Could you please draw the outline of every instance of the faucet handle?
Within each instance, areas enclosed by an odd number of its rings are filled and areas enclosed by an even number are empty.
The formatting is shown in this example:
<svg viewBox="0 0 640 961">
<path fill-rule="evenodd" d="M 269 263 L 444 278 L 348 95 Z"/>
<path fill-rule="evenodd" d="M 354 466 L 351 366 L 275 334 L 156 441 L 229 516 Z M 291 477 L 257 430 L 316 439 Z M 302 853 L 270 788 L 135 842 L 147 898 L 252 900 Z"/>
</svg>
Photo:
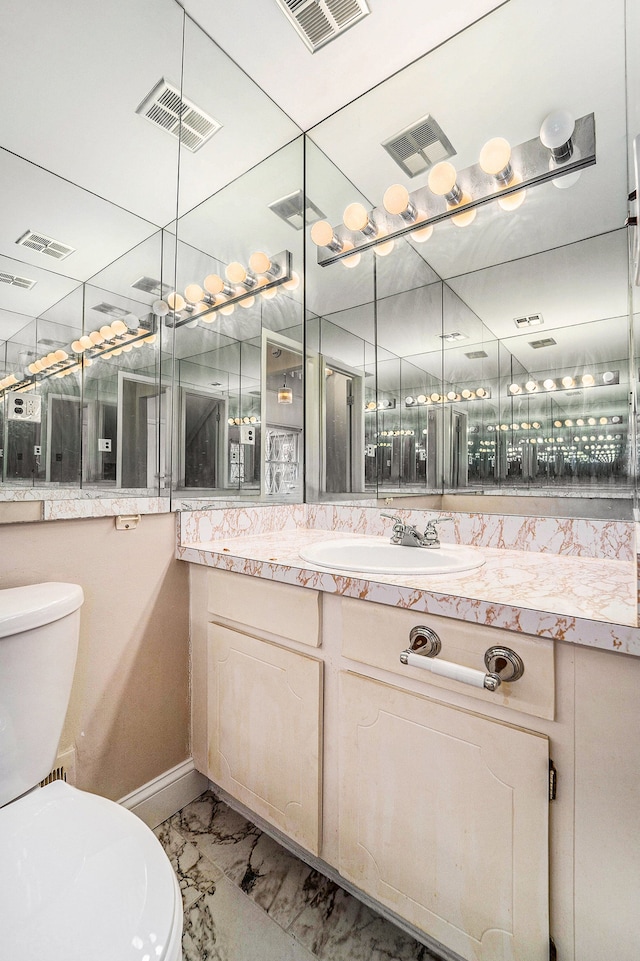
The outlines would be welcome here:
<svg viewBox="0 0 640 961">
<path fill-rule="evenodd" d="M 394 521 L 394 526 L 400 526 L 404 528 L 404 524 L 401 518 L 396 515 L 394 515 L 385 512 L 381 512 L 381 517 L 385 517 Z"/>
<path fill-rule="evenodd" d="M 453 522 L 454 518 L 450 515 L 445 515 L 447 516 L 429 518 L 427 521 L 427 526 L 434 525 L 448 521 Z"/>
</svg>

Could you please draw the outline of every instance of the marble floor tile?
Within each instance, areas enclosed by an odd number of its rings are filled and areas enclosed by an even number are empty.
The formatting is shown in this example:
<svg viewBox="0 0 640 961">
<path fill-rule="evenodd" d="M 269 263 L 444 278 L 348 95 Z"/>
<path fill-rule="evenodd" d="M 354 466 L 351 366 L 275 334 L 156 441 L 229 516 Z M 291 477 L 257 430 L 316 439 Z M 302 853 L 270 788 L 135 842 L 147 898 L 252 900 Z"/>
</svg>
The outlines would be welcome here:
<svg viewBox="0 0 640 961">
<path fill-rule="evenodd" d="M 317 961 L 312 954 L 270 918 L 231 881 L 224 877 L 217 883 L 214 893 L 204 895 L 185 912 L 183 940 L 183 961 Z"/>
<path fill-rule="evenodd" d="M 179 879 L 184 905 L 183 961 L 439 961 L 438 956 L 357 900 L 329 879 L 314 870 L 208 791 L 154 831 L 166 850 Z"/>
<path fill-rule="evenodd" d="M 329 882 L 324 888 L 320 889 L 309 905 L 292 923 L 287 930 L 309 949 L 321 961 L 432 961 L 439 961 L 427 948 L 364 905 L 333 882 Z"/>
</svg>

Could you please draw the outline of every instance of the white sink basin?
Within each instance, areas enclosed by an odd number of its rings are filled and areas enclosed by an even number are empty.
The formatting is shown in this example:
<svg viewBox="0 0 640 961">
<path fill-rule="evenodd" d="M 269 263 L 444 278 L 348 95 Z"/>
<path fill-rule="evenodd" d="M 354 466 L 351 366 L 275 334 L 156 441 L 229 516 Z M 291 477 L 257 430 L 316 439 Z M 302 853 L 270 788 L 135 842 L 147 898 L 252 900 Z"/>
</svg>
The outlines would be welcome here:
<svg viewBox="0 0 640 961">
<path fill-rule="evenodd" d="M 299 551 L 302 558 L 320 567 L 365 573 L 390 574 L 411 574 L 415 575 L 454 573 L 479 568 L 485 562 L 481 552 L 474 548 L 458 545 L 442 544 L 440 548 L 417 548 L 394 545 L 386 538 L 365 537 L 318 542 Z"/>
</svg>

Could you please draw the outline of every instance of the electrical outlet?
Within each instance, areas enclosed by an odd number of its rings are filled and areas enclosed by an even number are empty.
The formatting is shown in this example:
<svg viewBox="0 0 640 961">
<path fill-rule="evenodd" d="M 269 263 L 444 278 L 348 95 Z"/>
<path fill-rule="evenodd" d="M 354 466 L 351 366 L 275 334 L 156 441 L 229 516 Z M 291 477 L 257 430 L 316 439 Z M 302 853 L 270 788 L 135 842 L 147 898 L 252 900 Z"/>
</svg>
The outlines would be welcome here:
<svg viewBox="0 0 640 961">
<path fill-rule="evenodd" d="M 34 456 L 40 456 L 42 452 L 41 445 L 34 445 L 34 449 L 33 450 Z"/>
<path fill-rule="evenodd" d="M 111 444 L 112 443 L 110 438 L 98 438 L 98 452 L 111 452 L 112 449 Z"/>
<path fill-rule="evenodd" d="M 11 393 L 9 400 L 8 420 L 20 420 L 26 422 L 37 423 L 41 423 L 41 403 L 42 399 L 40 395 L 25 396 L 23 393 Z"/>
<path fill-rule="evenodd" d="M 255 426 L 244 424 L 240 426 L 240 444 L 255 445 Z"/>
</svg>

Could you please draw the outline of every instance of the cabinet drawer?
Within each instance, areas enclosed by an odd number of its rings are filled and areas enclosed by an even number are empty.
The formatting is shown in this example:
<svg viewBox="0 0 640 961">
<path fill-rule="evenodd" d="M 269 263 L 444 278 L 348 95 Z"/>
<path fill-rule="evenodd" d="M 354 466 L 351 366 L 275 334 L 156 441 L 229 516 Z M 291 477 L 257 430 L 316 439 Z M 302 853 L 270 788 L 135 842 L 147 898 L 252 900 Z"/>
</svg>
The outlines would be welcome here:
<svg viewBox="0 0 640 961">
<path fill-rule="evenodd" d="M 554 720 L 555 696 L 554 648 L 551 640 L 483 626 L 430 614 L 419 613 L 349 598 L 342 598 L 343 641 L 342 655 L 355 661 L 418 680 L 437 688 L 458 692 L 537 717 Z M 409 647 L 409 635 L 412 627 L 427 626 L 437 633 L 442 643 L 439 660 L 451 661 L 466 667 L 485 670 L 484 655 L 487 649 L 496 645 L 508 647 L 517 653 L 524 663 L 524 675 L 516 682 L 502 684 L 494 693 L 402 664 L 399 659 L 401 652 Z"/>
<path fill-rule="evenodd" d="M 210 570 L 208 584 L 208 610 L 209 614 L 245 625 L 252 628 L 315 647 L 320 646 L 320 593 L 313 590 L 238 573 L 215 570 Z"/>
</svg>

